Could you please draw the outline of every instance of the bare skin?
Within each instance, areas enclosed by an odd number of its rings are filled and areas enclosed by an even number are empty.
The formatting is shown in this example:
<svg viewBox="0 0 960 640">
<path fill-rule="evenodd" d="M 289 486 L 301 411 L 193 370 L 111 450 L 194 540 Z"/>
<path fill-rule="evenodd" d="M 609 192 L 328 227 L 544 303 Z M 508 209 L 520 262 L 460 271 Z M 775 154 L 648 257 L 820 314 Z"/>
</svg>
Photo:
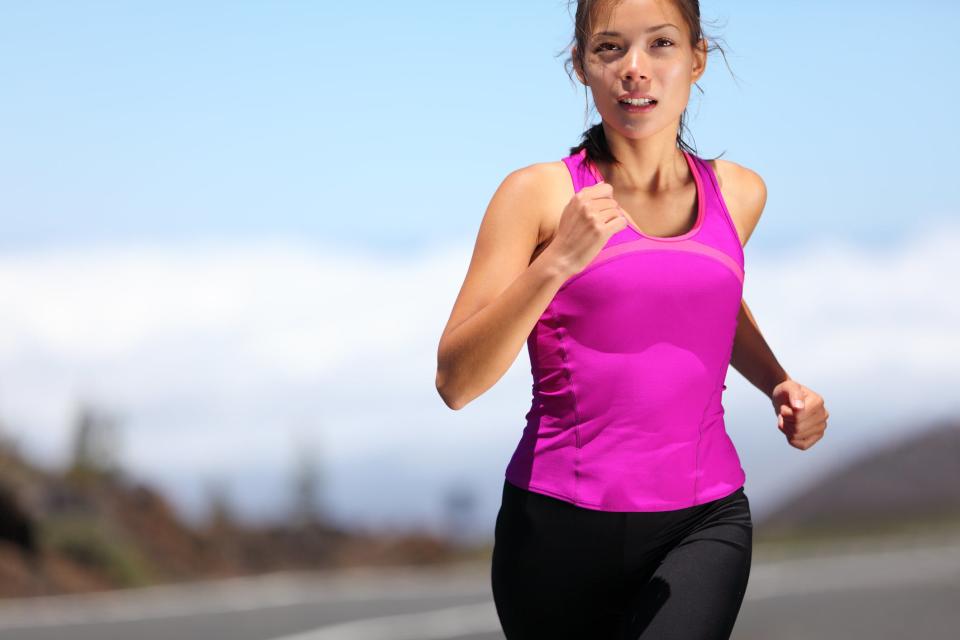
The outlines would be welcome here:
<svg viewBox="0 0 960 640">
<path fill-rule="evenodd" d="M 660 0 L 624 0 L 595 30 L 584 65 L 574 64 L 578 78 L 591 89 L 609 145 L 621 164 L 613 166 L 598 165 L 605 181 L 575 194 L 568 170 L 561 161 L 534 164 L 510 173 L 495 193 L 481 223 L 470 267 L 438 347 L 437 389 L 449 407 L 459 409 L 492 387 L 513 363 L 530 332 L 564 281 L 584 267 L 612 235 L 631 224 L 649 236 L 680 236 L 693 226 L 696 214 L 696 184 L 676 143 L 679 116 L 687 104 L 691 85 L 701 78 L 706 68 L 706 41 L 690 46 L 685 24 L 673 3 Z M 772 400 L 779 428 L 791 446 L 805 451 L 822 438 L 829 415 L 819 394 L 791 378 L 774 357 L 744 299 L 739 314 L 731 365 Z M 709 161 L 744 247 L 758 224 L 766 202 L 766 185 L 757 173 L 732 161 Z M 626 113 L 617 101 L 622 93 L 639 91 L 655 96 L 659 103 L 649 114 Z"/>
</svg>

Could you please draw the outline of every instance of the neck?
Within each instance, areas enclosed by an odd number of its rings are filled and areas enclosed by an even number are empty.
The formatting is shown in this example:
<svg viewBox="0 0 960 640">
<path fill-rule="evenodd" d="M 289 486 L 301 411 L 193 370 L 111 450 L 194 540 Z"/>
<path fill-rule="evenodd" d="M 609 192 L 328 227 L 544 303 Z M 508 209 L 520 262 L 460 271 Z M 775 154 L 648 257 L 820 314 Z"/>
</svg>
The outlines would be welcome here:
<svg viewBox="0 0 960 640">
<path fill-rule="evenodd" d="M 616 134 L 607 137 L 611 150 L 621 164 L 606 164 L 600 169 L 606 180 L 619 191 L 653 194 L 678 190 L 688 186 L 692 177 L 682 151 L 676 144 L 676 135 L 669 139 L 665 136 L 645 139 L 631 139 Z"/>
</svg>

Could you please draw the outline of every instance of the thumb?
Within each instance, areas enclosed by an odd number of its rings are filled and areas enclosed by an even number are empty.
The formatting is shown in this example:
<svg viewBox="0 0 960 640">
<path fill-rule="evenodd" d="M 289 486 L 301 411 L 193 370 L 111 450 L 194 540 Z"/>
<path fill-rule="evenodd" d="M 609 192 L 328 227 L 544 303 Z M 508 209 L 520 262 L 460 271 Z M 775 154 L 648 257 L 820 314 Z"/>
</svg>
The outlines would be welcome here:
<svg viewBox="0 0 960 640">
<path fill-rule="evenodd" d="M 792 390 L 792 388 L 789 394 L 790 401 L 790 405 L 794 410 L 799 410 L 804 408 L 804 402 L 802 398 L 802 393 L 800 389 Z"/>
</svg>

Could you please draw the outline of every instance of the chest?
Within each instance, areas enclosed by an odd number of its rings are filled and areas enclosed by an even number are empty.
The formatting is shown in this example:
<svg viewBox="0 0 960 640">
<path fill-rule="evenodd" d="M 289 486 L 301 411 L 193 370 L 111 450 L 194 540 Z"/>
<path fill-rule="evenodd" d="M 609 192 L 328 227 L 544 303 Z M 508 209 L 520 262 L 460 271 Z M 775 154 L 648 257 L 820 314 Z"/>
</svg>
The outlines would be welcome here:
<svg viewBox="0 0 960 640">
<path fill-rule="evenodd" d="M 698 213 L 697 190 L 694 184 L 689 187 L 655 197 L 619 192 L 615 190 L 614 198 L 625 211 L 633 225 L 648 235 L 663 237 L 678 236 L 688 232 L 696 223 Z"/>
<path fill-rule="evenodd" d="M 649 235 L 665 237 L 682 235 L 696 224 L 699 193 L 695 184 L 690 184 L 686 188 L 654 198 L 615 192 L 614 197 L 627 214 L 633 225 Z M 558 163 L 557 186 L 552 191 L 556 197 L 546 209 L 540 228 L 537 247 L 531 257 L 531 262 L 548 246 L 554 237 L 563 211 L 575 192 L 565 167 Z M 735 222 L 738 216 L 732 204 L 735 185 L 719 161 L 709 161 L 714 172 L 722 195 Z"/>
</svg>

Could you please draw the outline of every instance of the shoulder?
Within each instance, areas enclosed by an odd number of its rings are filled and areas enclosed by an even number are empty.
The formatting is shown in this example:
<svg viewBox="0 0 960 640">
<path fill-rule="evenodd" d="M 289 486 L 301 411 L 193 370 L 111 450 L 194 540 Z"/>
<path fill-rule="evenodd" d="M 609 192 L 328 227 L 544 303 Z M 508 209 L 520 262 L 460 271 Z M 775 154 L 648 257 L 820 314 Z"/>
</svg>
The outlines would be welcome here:
<svg viewBox="0 0 960 640">
<path fill-rule="evenodd" d="M 526 213 L 535 217 L 539 227 L 538 244 L 548 239 L 556 225 L 556 218 L 573 195 L 574 191 L 569 169 L 562 160 L 534 163 L 517 169 L 508 174 L 500 188 L 508 190 L 523 208 Z"/>
<path fill-rule="evenodd" d="M 510 175 L 514 181 L 522 181 L 529 189 L 539 192 L 539 195 L 547 195 L 558 190 L 562 191 L 569 190 L 571 196 L 573 192 L 573 187 L 570 172 L 565 163 L 561 160 L 547 161 L 534 163 L 513 171 Z"/>
<path fill-rule="evenodd" d="M 563 160 L 552 161 L 538 162 L 516 169 L 507 175 L 504 182 L 511 181 L 518 189 L 537 192 L 542 195 L 554 190 L 560 185 L 571 182 L 569 172 Z"/>
<path fill-rule="evenodd" d="M 767 192 L 765 181 L 758 173 L 736 162 L 722 159 L 707 161 L 716 174 L 722 195 L 728 210 L 740 234 L 742 244 L 745 245 L 758 223 L 766 204 Z"/>
</svg>

